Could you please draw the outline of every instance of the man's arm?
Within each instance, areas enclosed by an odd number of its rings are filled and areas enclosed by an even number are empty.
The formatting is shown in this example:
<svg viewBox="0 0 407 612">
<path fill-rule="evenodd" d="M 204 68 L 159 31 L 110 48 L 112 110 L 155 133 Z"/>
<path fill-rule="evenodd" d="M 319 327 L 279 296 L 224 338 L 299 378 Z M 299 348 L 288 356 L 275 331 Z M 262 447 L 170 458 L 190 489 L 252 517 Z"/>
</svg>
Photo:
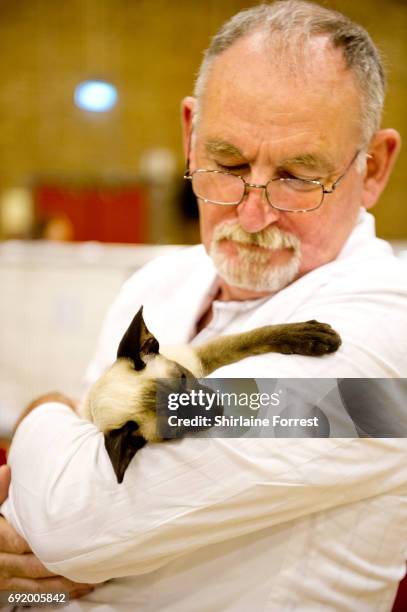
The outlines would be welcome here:
<svg viewBox="0 0 407 612">
<path fill-rule="evenodd" d="M 149 572 L 188 552 L 219 542 L 320 511 L 405 488 L 405 445 L 404 440 L 312 439 L 191 439 L 148 445 L 139 452 L 129 467 L 122 484 L 118 485 L 104 447 L 103 436 L 93 425 L 77 418 L 65 405 L 49 404 L 35 409 L 19 427 L 10 455 L 13 477 L 10 499 L 4 510 L 48 569 L 64 574 L 72 579 L 99 582 L 109 578 Z M 33 459 L 27 464 L 27 451 Z"/>
<path fill-rule="evenodd" d="M 64 404 L 71 408 L 72 412 L 77 412 L 78 406 L 78 402 L 59 392 L 51 392 L 40 396 L 34 400 L 30 402 L 20 415 L 14 427 L 13 435 L 20 424 L 34 409 L 43 404 L 52 402 L 55 403 Z"/>
<path fill-rule="evenodd" d="M 4 517 L 0 515 L 0 590 L 28 592 L 68 592 L 71 599 L 82 597 L 92 591 L 94 587 L 87 584 L 73 582 L 46 569 L 36 556 L 32 552 L 26 541 L 20 537 L 13 527 Z M 19 425 L 24 418 L 39 405 L 51 401 L 63 403 L 75 411 L 76 405 L 71 399 L 57 392 L 53 392 L 42 396 L 31 402 L 20 416 L 15 428 Z M 11 474 L 9 466 L 0 466 L 0 505 L 7 498 L 10 484 Z"/>
<path fill-rule="evenodd" d="M 2 503 L 7 497 L 10 484 L 11 475 L 10 468 L 6 465 L 2 465 L 0 468 L 0 503 Z"/>
<path fill-rule="evenodd" d="M 0 516 L 0 590 L 7 591 L 34 592 L 38 593 L 51 592 L 68 592 L 71 599 L 84 596 L 93 590 L 92 585 L 76 583 L 48 571 L 35 555 L 31 551 L 26 541 L 20 537 L 13 527 L 7 521 L 4 517 Z M 0 505 L 7 498 L 10 481 L 10 468 L 4 465 L 0 467 Z"/>
</svg>

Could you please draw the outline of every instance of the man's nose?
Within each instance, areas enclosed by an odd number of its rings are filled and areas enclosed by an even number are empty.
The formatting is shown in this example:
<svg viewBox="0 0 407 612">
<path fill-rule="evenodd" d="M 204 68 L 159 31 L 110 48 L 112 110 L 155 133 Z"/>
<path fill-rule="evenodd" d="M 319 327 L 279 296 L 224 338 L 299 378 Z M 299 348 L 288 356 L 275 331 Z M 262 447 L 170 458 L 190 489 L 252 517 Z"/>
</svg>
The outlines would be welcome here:
<svg viewBox="0 0 407 612">
<path fill-rule="evenodd" d="M 263 230 L 269 225 L 277 221 L 280 215 L 279 211 L 275 209 L 268 203 L 264 187 L 263 186 L 247 186 L 244 198 L 237 208 L 237 215 L 241 226 L 245 231 L 253 233 Z"/>
</svg>

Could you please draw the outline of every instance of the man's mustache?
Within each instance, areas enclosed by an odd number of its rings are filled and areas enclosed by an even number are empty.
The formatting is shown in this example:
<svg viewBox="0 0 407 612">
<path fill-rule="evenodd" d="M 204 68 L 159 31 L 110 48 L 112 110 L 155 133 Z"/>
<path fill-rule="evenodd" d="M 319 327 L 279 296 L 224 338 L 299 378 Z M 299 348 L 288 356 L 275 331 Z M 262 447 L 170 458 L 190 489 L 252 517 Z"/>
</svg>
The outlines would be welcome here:
<svg viewBox="0 0 407 612">
<path fill-rule="evenodd" d="M 250 233 L 246 231 L 240 226 L 238 222 L 224 222 L 215 227 L 212 238 L 212 243 L 217 243 L 223 240 L 232 240 L 239 243 L 257 246 L 273 250 L 288 248 L 292 249 L 297 253 L 300 249 L 300 241 L 297 237 L 274 226 L 266 228 L 258 232 Z"/>
</svg>

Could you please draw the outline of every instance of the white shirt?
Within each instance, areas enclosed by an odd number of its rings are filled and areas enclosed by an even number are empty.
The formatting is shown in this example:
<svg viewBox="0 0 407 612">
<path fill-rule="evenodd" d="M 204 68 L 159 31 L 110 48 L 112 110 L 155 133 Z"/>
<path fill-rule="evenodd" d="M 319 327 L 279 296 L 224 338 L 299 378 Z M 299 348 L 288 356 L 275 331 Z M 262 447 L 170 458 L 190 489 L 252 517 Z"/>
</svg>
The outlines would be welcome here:
<svg viewBox="0 0 407 612">
<path fill-rule="evenodd" d="M 46 404 L 33 411 L 23 422 L 15 436 L 9 459 L 13 476 L 9 499 L 1 509 L 49 569 L 79 581 L 98 582 L 117 577 L 68 609 L 99 612 L 132 610 L 176 612 L 319 611 L 390 611 L 398 582 L 405 573 L 407 522 L 406 441 L 399 439 L 187 439 L 144 447 L 132 461 L 122 484 L 118 486 L 99 432 L 91 424 L 78 419 L 65 405 Z M 407 376 L 407 281 L 387 244 L 374 238 L 372 217 L 365 212 L 337 260 L 310 273 L 254 308 L 237 308 L 236 316 L 229 317 L 232 306 L 217 305 L 214 309 L 229 311 L 223 334 L 271 323 L 316 319 L 330 323 L 342 335 L 343 345 L 338 353 L 318 359 L 271 354 L 253 357 L 213 373 L 218 377 L 390 377 Z M 106 320 L 97 355 L 89 370 L 90 381 L 114 360 L 117 343 L 141 303 L 148 327 L 165 344 L 186 342 L 194 335 L 195 325 L 216 291 L 216 273 L 200 246 L 151 263 L 127 282 Z M 221 323 L 216 311 L 212 326 Z"/>
</svg>

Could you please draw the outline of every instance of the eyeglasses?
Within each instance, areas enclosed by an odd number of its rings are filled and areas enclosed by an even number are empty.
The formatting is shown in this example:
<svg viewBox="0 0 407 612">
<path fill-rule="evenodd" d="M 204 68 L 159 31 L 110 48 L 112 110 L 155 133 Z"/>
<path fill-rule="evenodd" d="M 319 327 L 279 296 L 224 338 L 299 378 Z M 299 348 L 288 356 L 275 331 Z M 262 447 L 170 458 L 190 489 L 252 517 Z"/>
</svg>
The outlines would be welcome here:
<svg viewBox="0 0 407 612">
<path fill-rule="evenodd" d="M 264 189 L 268 203 L 277 210 L 288 212 L 310 212 L 319 208 L 323 203 L 325 194 L 330 194 L 334 192 L 349 170 L 359 155 L 359 149 L 352 159 L 345 171 L 332 185 L 330 189 L 326 188 L 323 183 L 317 180 L 294 178 L 273 178 L 265 184 L 255 184 L 249 183 L 241 176 L 229 172 L 214 170 L 198 169 L 190 172 L 188 160 L 184 179 L 191 181 L 193 192 L 202 202 L 228 206 L 235 206 L 241 203 L 248 192 L 249 188 Z"/>
</svg>

